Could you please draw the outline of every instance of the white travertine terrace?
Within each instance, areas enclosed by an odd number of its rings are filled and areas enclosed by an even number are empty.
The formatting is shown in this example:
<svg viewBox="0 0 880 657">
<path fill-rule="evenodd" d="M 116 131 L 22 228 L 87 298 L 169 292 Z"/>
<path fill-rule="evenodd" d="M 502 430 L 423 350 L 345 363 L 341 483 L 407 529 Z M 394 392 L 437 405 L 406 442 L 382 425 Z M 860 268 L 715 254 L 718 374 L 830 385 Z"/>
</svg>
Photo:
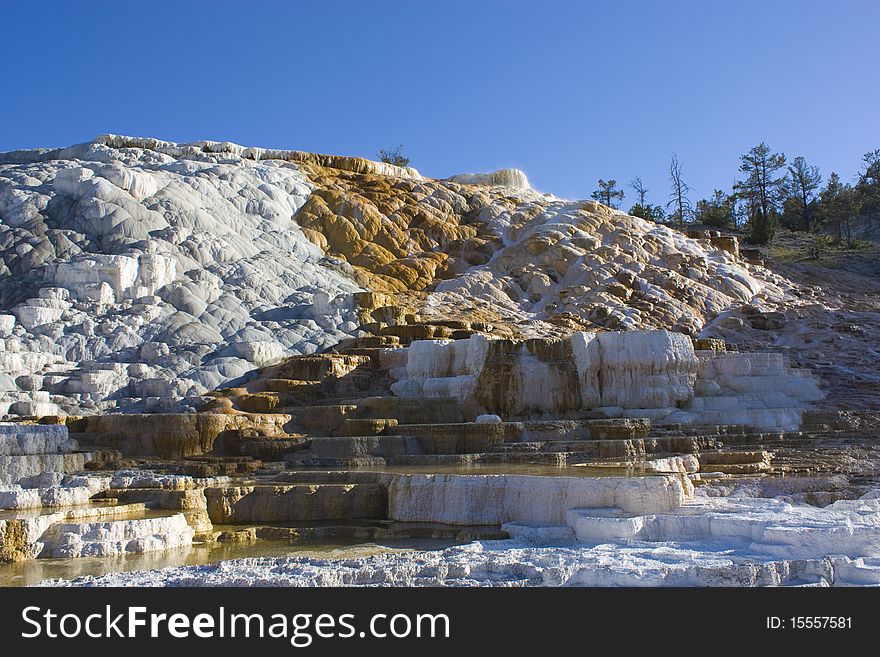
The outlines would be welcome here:
<svg viewBox="0 0 880 657">
<path fill-rule="evenodd" d="M 795 430 L 801 426 L 801 412 L 823 396 L 809 370 L 792 369 L 781 354 L 696 351 L 689 337 L 667 331 L 575 333 L 568 339 L 534 348 L 527 342 L 510 344 L 477 336 L 457 341 L 416 341 L 409 347 L 405 369 L 395 370 L 401 378 L 392 385 L 392 392 L 401 397 L 453 397 L 474 413 L 490 413 L 509 417 L 558 417 L 598 408 L 611 417 L 646 417 L 654 421 L 681 424 L 740 424 L 760 429 Z M 492 358 L 503 351 L 504 361 L 494 364 Z"/>
<path fill-rule="evenodd" d="M 508 168 L 499 170 L 489 173 L 480 173 L 458 174 L 447 179 L 451 182 L 507 187 L 512 189 L 531 190 L 532 188 L 525 173 L 517 169 Z"/>
<path fill-rule="evenodd" d="M 481 541 L 442 550 L 394 552 L 367 557 L 327 558 L 303 557 L 245 559 L 204 566 L 189 566 L 46 582 L 51 585 L 118 586 L 218 585 L 235 586 L 415 586 L 461 585 L 479 586 L 844 586 L 880 584 L 880 500 L 875 491 L 857 500 L 840 501 L 824 508 L 788 504 L 779 500 L 746 498 L 697 498 L 670 512 L 638 516 L 611 509 L 576 510 L 568 513 L 568 524 L 542 526 L 531 523 L 510 523 L 504 526 L 515 538 L 504 541 Z"/>
<path fill-rule="evenodd" d="M 318 352 L 360 332 L 358 309 L 352 295 L 374 284 L 426 290 L 419 312 L 429 319 L 470 312 L 476 303 L 527 336 L 559 335 L 554 317 L 570 317 L 609 329 L 672 328 L 695 336 L 708 320 L 738 303 L 786 298 L 789 282 L 705 240 L 690 239 L 675 230 L 617 212 L 592 201 L 567 201 L 533 191 L 524 173 L 514 169 L 430 181 L 414 169 L 364 159 L 239 146 L 228 142 L 201 141 L 181 144 L 150 138 L 103 135 L 88 143 L 57 149 L 37 149 L 0 154 L 0 415 L 31 416 L 112 411 L 191 410 L 200 406 L 199 396 L 289 356 Z"/>
</svg>

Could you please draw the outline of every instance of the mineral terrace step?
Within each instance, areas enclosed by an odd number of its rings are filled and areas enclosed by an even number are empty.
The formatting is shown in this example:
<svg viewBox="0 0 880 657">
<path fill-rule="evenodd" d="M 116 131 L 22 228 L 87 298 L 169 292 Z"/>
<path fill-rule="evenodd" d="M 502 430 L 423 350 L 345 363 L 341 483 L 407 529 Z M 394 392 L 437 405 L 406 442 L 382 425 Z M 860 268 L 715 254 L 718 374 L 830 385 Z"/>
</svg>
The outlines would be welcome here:
<svg viewBox="0 0 880 657">
<path fill-rule="evenodd" d="M 384 519 L 387 515 L 387 488 L 380 484 L 284 484 L 244 486 L 210 487 L 205 489 L 209 517 L 214 524 L 246 524 L 272 522 L 316 521 L 332 521 L 366 519 Z"/>
<path fill-rule="evenodd" d="M 456 399 L 448 397 L 417 397 L 373 396 L 357 401 L 355 417 L 361 418 L 394 418 L 401 424 L 462 423 L 464 419 L 461 407 Z"/>
<path fill-rule="evenodd" d="M 353 436 L 376 435 L 387 433 L 391 430 L 395 429 L 398 424 L 397 419 L 389 418 L 352 418 L 348 417 L 343 419 L 341 425 L 334 431 L 334 435 L 341 436 Z"/>
<path fill-rule="evenodd" d="M 342 423 L 343 419 L 354 414 L 358 408 L 357 404 L 329 404 L 314 405 L 292 408 L 291 413 L 294 417 L 293 421 L 304 431 L 310 433 L 318 433 L 324 435 L 328 435 Z"/>
<path fill-rule="evenodd" d="M 375 456 L 357 457 L 338 457 L 310 456 L 288 455 L 284 462 L 288 468 L 292 470 L 305 469 L 340 469 L 381 467 L 386 465 L 386 460 L 382 457 Z"/>
<path fill-rule="evenodd" d="M 719 450 L 717 451 L 704 451 L 699 455 L 700 467 L 700 472 L 721 472 L 727 474 L 750 474 L 762 472 L 770 468 L 772 456 L 769 452 L 759 450 L 755 451 L 745 450 Z"/>
<path fill-rule="evenodd" d="M 305 451 L 292 453 L 285 456 L 285 460 L 298 460 L 303 458 L 318 457 L 344 458 L 378 456 L 382 457 L 423 452 L 419 439 L 413 437 L 396 435 L 368 435 L 366 436 L 314 436 L 310 438 L 311 443 L 309 449 Z"/>
<path fill-rule="evenodd" d="M 556 452 L 543 452 L 527 453 L 483 453 L 408 455 L 392 457 L 387 460 L 387 465 L 394 466 L 412 466 L 425 467 L 430 466 L 447 467 L 490 464 L 502 464 L 564 466 L 579 459 L 571 459 L 570 453 Z"/>
<path fill-rule="evenodd" d="M 141 553 L 191 545 L 194 532 L 182 513 L 165 516 L 129 519 L 69 520 L 52 525 L 40 538 L 44 546 L 40 553 L 40 558 L 67 558 L 97 556 L 112 556 L 129 553 Z"/>
<path fill-rule="evenodd" d="M 501 422 L 499 423 L 460 423 L 438 424 L 400 424 L 395 427 L 395 433 L 418 438 L 423 451 L 430 454 L 454 454 L 484 452 L 493 446 L 506 442 L 519 442 L 523 432 L 523 424 L 518 422 Z"/>
<path fill-rule="evenodd" d="M 330 377 L 341 377 L 346 376 L 360 367 L 369 366 L 372 362 L 370 358 L 356 355 L 330 354 L 321 354 L 319 355 L 293 357 L 272 368 L 272 372 L 279 378 L 298 379 L 308 381 L 320 382 Z"/>
<path fill-rule="evenodd" d="M 302 542 L 350 540 L 360 542 L 373 542 L 383 540 L 405 539 L 409 540 L 442 539 L 460 542 L 470 542 L 478 540 L 500 540 L 509 538 L 509 534 L 496 526 L 479 526 L 465 527 L 432 523 L 406 523 L 378 522 L 373 524 L 357 524 L 285 527 L 273 526 L 262 526 L 254 528 L 254 537 L 261 540 Z"/>
<path fill-rule="evenodd" d="M 266 437 L 268 438 L 245 439 L 240 442 L 239 447 L 240 454 L 262 461 L 281 461 L 286 454 L 304 450 L 310 447 L 311 443 L 310 439 L 303 437 L 280 438 Z"/>
</svg>

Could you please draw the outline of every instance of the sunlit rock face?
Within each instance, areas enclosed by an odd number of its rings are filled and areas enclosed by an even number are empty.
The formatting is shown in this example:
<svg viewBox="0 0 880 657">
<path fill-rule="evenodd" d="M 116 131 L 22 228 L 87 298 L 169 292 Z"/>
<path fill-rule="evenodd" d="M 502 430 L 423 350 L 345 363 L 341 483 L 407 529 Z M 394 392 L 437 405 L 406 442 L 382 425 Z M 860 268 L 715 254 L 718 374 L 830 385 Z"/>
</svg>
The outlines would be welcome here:
<svg viewBox="0 0 880 657">
<path fill-rule="evenodd" d="M 840 501 L 823 508 L 788 504 L 776 499 L 693 499 L 667 512 L 643 514 L 607 508 L 571 510 L 560 524 L 544 525 L 533 522 L 513 522 L 505 525 L 513 540 L 475 542 L 442 550 L 400 551 L 359 558 L 286 557 L 238 560 L 214 565 L 191 566 L 81 578 L 73 581 L 51 580 L 44 585 L 117 586 L 233 586 L 506 586 L 860 586 L 880 584 L 880 531 L 876 522 L 880 508 L 876 494 L 870 493 L 857 500 Z"/>
<path fill-rule="evenodd" d="M 41 390 L 68 409 L 97 410 L 151 398 L 171 400 L 199 394 L 287 355 L 313 352 L 334 343 L 354 328 L 352 306 L 344 301 L 315 314 L 310 305 L 317 291 L 332 297 L 359 289 L 344 265 L 328 261 L 291 219 L 311 195 L 312 186 L 297 166 L 282 160 L 257 161 L 228 153 L 214 155 L 204 146 L 179 147 L 150 140 L 124 140 L 108 137 L 89 144 L 53 152 L 29 151 L 0 157 L 0 308 L 4 309 L 0 355 L 5 374 L 49 374 Z M 58 410 L 47 408 L 0 409 L 37 416 Z M 24 400 L 13 393 L 7 406 Z"/>
<path fill-rule="evenodd" d="M 707 351 L 695 351 L 692 340 L 682 334 L 659 330 L 628 332 L 577 332 L 563 340 L 491 340 L 479 335 L 460 341 L 415 341 L 408 349 L 406 367 L 396 370 L 401 378 L 390 387 L 400 397 L 453 397 L 471 414 L 496 414 L 507 419 L 537 417 L 578 417 L 585 412 L 599 411 L 607 417 L 641 417 L 678 424 L 740 424 L 757 428 L 794 430 L 800 427 L 802 411 L 823 396 L 809 371 L 793 369 L 782 355 Z"/>
<path fill-rule="evenodd" d="M 201 407 L 200 395 L 293 355 L 315 353 L 361 333 L 363 300 L 382 294 L 388 311 L 436 319 L 491 323 L 499 334 L 518 338 L 561 338 L 575 331 L 666 329 L 696 335 L 705 322 L 732 305 L 756 299 L 784 299 L 789 283 L 764 269 L 738 260 L 733 253 L 595 203 L 566 201 L 533 190 L 523 172 L 512 169 L 433 180 L 412 169 L 356 158 L 256 148 L 209 141 L 181 144 L 152 139 L 106 135 L 74 147 L 0 153 L 0 371 L 0 414 L 43 415 L 107 411 L 185 411 Z M 583 384 L 568 403 L 594 402 L 585 372 L 578 370 Z M 599 404 L 626 406 L 626 400 L 608 399 Z M 578 353 L 581 368 L 590 354 Z"/>
<path fill-rule="evenodd" d="M 0 486 L 13 484 L 21 479 L 38 476 L 46 472 L 56 472 L 67 473 L 82 470 L 85 464 L 93 459 L 91 452 L 80 451 L 77 441 L 71 438 L 66 427 L 62 425 L 28 425 L 0 423 Z"/>
<path fill-rule="evenodd" d="M 577 478 L 512 475 L 402 475 L 393 478 L 389 486 L 389 517 L 393 520 L 409 522 L 438 522 L 457 525 L 499 524 L 514 521 L 546 525 L 565 525 L 566 512 L 577 508 L 618 508 L 630 513 L 642 514 L 670 510 L 682 504 L 693 490 L 686 478 L 674 476 Z"/>
</svg>

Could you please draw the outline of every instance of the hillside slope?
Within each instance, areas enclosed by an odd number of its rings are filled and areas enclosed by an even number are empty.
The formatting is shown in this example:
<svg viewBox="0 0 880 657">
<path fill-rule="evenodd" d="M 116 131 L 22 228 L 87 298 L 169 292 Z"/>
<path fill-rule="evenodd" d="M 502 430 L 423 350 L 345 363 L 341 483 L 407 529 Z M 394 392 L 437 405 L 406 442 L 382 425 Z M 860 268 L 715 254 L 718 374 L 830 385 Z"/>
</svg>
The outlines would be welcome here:
<svg viewBox="0 0 880 657">
<path fill-rule="evenodd" d="M 695 239 L 589 201 L 568 201 L 534 191 L 521 172 L 510 170 L 431 181 L 414 170 L 356 158 L 267 150 L 214 142 L 185 144 L 107 135 L 74 147 L 0 153 L 0 413 L 44 415 L 60 408 L 66 412 L 194 408 L 203 393 L 290 355 L 312 353 L 359 334 L 358 291 L 382 292 L 391 304 L 426 317 L 490 322 L 513 337 L 558 335 L 577 329 L 669 328 L 696 336 L 709 320 L 728 309 L 752 301 L 780 304 L 796 297 L 787 279 L 737 259 L 729 242 Z"/>
</svg>

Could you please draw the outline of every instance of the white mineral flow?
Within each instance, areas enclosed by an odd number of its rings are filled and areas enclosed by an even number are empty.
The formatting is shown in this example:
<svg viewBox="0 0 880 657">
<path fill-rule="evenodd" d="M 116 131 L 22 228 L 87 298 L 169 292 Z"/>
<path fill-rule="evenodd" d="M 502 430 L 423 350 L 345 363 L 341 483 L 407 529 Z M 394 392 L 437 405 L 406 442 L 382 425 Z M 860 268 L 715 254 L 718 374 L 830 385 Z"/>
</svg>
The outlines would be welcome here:
<svg viewBox="0 0 880 657">
<path fill-rule="evenodd" d="M 505 419 L 528 417 L 564 417 L 595 409 L 610 417 L 647 418 L 658 422 L 705 425 L 738 424 L 758 429 L 799 430 L 802 412 L 823 395 L 809 370 L 794 369 L 781 354 L 695 351 L 690 337 L 664 330 L 623 332 L 575 332 L 565 340 L 540 344 L 487 339 L 478 335 L 459 341 L 414 341 L 407 351 L 406 367 L 394 370 L 400 377 L 391 387 L 393 394 L 403 397 L 453 397 L 475 415 L 496 414 Z"/>
<path fill-rule="evenodd" d="M 788 299 L 791 283 L 761 267 L 744 263 L 728 250 L 591 202 L 568 202 L 532 190 L 524 173 L 510 169 L 431 182 L 412 169 L 362 159 L 247 147 L 208 140 L 181 145 L 156 139 L 107 135 L 74 147 L 0 153 L 0 415 L 87 414 L 109 410 L 160 411 L 199 409 L 202 394 L 291 355 L 314 353 L 360 333 L 354 291 L 428 290 L 419 311 L 427 319 L 464 314 L 479 308 L 527 336 L 560 335 L 553 318 L 566 317 L 605 329 L 671 329 L 695 336 L 706 322 L 732 306 L 748 302 Z M 425 378 L 433 393 L 463 394 L 474 383 L 471 365 L 466 372 Z M 510 398 L 507 404 L 548 410 L 554 403 L 550 381 L 543 399 Z M 351 184 L 376 184 L 389 196 L 381 208 Z M 531 360 L 526 348 L 517 377 L 546 371 L 541 357 Z M 659 379 L 645 393 L 678 399 L 677 373 L 671 391 L 662 392 Z M 596 403 L 587 374 L 582 371 L 584 401 Z M 348 174 L 372 176 L 366 183 L 352 182 Z M 419 237 L 404 245 L 411 231 Z"/>
<path fill-rule="evenodd" d="M 389 515 L 392 520 L 412 522 L 437 522 L 456 525 L 490 525 L 518 521 L 548 525 L 563 524 L 569 510 L 583 507 L 600 508 L 613 507 L 639 514 L 669 510 L 681 505 L 692 491 L 689 481 L 679 476 L 581 478 L 577 477 L 548 477 L 521 475 L 401 475 L 393 478 L 389 487 Z"/>
<path fill-rule="evenodd" d="M 194 532 L 183 513 L 160 517 L 111 520 L 82 520 L 53 523 L 39 539 L 43 546 L 39 556 L 43 558 L 55 558 L 102 557 L 162 550 L 191 545 Z"/>
<path fill-rule="evenodd" d="M 503 244 L 487 263 L 470 268 L 450 280 L 440 282 L 429 298 L 426 313 L 433 305 L 439 314 L 449 306 L 483 304 L 492 306 L 499 315 L 508 310 L 511 316 L 576 316 L 611 329 L 670 328 L 696 336 L 707 317 L 713 317 L 736 303 L 747 302 L 759 295 L 768 299 L 782 299 L 790 283 L 762 268 L 747 266 L 737 260 L 734 254 L 687 237 L 671 228 L 625 214 L 592 201 L 566 201 L 545 196 L 526 200 L 514 206 L 498 203 L 484 209 L 480 217 Z"/>
<path fill-rule="evenodd" d="M 46 473 L 67 473 L 82 470 L 86 462 L 92 460 L 92 454 L 88 452 L 79 452 L 77 441 L 69 437 L 67 427 L 63 425 L 36 425 L 0 423 L 0 484 L 13 484 L 23 478 L 33 477 Z"/>
<path fill-rule="evenodd" d="M 145 470 L 131 471 L 119 470 L 112 477 L 105 474 L 69 474 L 50 472 L 20 479 L 16 483 L 0 486 L 0 562 L 47 558 L 103 557 L 159 551 L 190 546 L 197 531 L 209 531 L 213 528 L 205 513 L 206 501 L 203 492 L 206 486 L 228 485 L 228 478 L 197 479 L 189 476 L 160 474 Z M 124 497 L 129 493 L 161 509 L 175 509 L 179 511 L 147 510 L 145 502 L 119 504 L 105 497 Z"/>
<path fill-rule="evenodd" d="M 859 500 L 841 501 L 824 508 L 790 505 L 778 500 L 739 498 L 699 498 L 667 513 L 634 516 L 610 509 L 573 511 L 567 515 L 574 527 L 565 524 L 548 526 L 531 523 L 512 523 L 504 526 L 516 537 L 510 540 L 477 542 L 442 550 L 393 552 L 362 558 L 253 558 L 203 566 L 192 566 L 43 582 L 47 585 L 110 586 L 130 585 L 143 586 L 389 586 L 451 585 L 510 586 L 776 586 L 801 585 L 840 586 L 880 585 L 880 501 L 875 491 Z"/>
<path fill-rule="evenodd" d="M 5 255 L 0 270 L 0 333 L 0 390 L 1 414 L 48 415 L 62 408 L 92 410 L 116 406 L 118 397 L 131 403 L 171 406 L 186 395 L 196 395 L 291 354 L 310 353 L 334 343 L 355 329 L 353 307 L 343 294 L 359 289 L 343 263 L 330 262 L 291 219 L 310 194 L 311 186 L 295 164 L 278 159 L 254 160 L 218 147 L 225 157 L 211 155 L 212 144 L 182 147 L 157 141 L 106 137 L 88 144 L 57 151 L 24 151 L 0 157 L 0 249 Z M 310 305 L 317 293 L 331 300 L 317 315 Z M 45 375 L 37 382 L 22 375 Z"/>
</svg>

